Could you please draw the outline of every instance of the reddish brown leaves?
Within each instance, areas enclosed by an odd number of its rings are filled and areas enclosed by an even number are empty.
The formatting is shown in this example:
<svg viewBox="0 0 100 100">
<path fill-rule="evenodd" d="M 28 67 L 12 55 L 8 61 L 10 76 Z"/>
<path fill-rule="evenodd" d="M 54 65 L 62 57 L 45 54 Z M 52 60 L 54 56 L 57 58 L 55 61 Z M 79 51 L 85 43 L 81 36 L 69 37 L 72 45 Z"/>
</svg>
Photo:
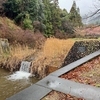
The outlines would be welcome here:
<svg viewBox="0 0 100 100">
<path fill-rule="evenodd" d="M 93 86 L 99 82 L 95 82 L 98 81 L 100 82 L 98 79 L 99 75 L 100 75 L 98 70 L 100 69 L 100 56 L 98 57 L 97 57 L 90 61 L 82 65 L 67 73 L 59 77 L 71 80 L 82 83 L 86 84 L 93 85 Z M 97 77 L 97 81 L 96 79 Z"/>
<path fill-rule="evenodd" d="M 50 100 L 83 100 L 85 99 L 74 97 L 76 96 L 71 96 L 70 94 L 66 94 L 59 92 L 55 91 L 51 91 L 53 92 L 50 92 L 47 96 L 42 99 L 43 100 L 47 100 L 45 99 Z"/>
</svg>

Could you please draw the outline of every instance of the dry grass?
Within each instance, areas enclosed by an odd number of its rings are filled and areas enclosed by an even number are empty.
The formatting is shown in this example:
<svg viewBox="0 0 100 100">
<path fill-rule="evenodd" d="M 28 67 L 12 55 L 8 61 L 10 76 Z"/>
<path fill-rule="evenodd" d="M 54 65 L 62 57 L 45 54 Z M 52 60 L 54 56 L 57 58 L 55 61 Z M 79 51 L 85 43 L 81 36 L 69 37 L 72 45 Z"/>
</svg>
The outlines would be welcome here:
<svg viewBox="0 0 100 100">
<path fill-rule="evenodd" d="M 43 77 L 47 75 L 46 69 L 48 68 L 49 69 L 48 74 L 56 70 L 61 67 L 64 60 L 67 54 L 73 45 L 75 41 L 70 39 L 66 40 L 63 40 L 62 38 L 62 40 L 54 38 L 51 38 L 47 39 L 44 45 L 42 50 L 39 52 L 38 51 L 37 57 L 32 63 L 32 70 L 33 72 L 31 73 L 38 72 L 36 73 Z"/>
<path fill-rule="evenodd" d="M 61 55 L 65 55 L 65 57 L 73 45 L 75 41 L 74 41 L 70 39 L 64 40 L 62 38 L 62 40 L 54 38 L 51 38 L 47 39 L 47 40 L 44 45 L 43 52 L 43 53 L 45 57 L 49 57 L 53 58 L 58 57 Z"/>
<path fill-rule="evenodd" d="M 3 38 L 7 38 L 9 41 L 9 43 L 15 45 L 15 47 L 11 47 L 11 52 L 10 50 L 11 55 L 7 54 L 2 55 L 6 57 L 2 57 L 3 60 L 6 59 L 6 61 L 8 60 L 7 58 L 9 57 L 9 60 L 13 60 L 14 61 L 9 61 L 11 62 L 9 66 L 11 66 L 11 63 L 16 61 L 16 62 L 20 63 L 18 62 L 24 59 L 24 58 L 29 57 L 35 58 L 34 62 L 33 60 L 33 65 L 35 65 L 36 70 L 40 71 L 47 66 L 53 67 L 57 67 L 60 68 L 64 60 L 64 59 L 72 46 L 73 45 L 75 40 L 69 40 L 71 39 L 65 40 L 62 39 L 62 40 L 54 38 L 50 38 L 46 40 L 42 34 L 38 33 L 39 34 L 35 33 L 35 35 L 32 31 L 26 30 L 26 31 L 21 29 L 21 28 L 15 25 L 14 22 L 9 19 L 8 20 L 5 16 L 4 18 L 0 17 L 0 37 Z M 21 46 L 23 45 L 21 44 L 25 44 L 35 48 L 36 46 L 38 50 L 29 49 L 28 46 Z M 43 46 L 43 48 L 41 47 L 44 42 L 46 43 Z M 12 66 L 15 66 L 15 64 L 14 62 Z M 21 45 L 18 45 L 19 42 Z M 34 52 L 36 52 L 35 54 L 34 56 Z M 17 45 L 14 44 L 17 43 Z M 4 64 L 5 66 L 7 65 L 5 64 Z M 1 57 L 0 59 L 1 61 Z M 9 62 L 7 62 L 5 62 L 7 63 Z"/>
<path fill-rule="evenodd" d="M 0 24 L 3 25 L 4 29 L 6 27 L 17 29 L 15 28 L 20 29 L 21 29 L 21 28 L 14 24 L 14 22 L 6 17 L 0 17 Z M 5 26 L 5 27 L 4 28 L 4 26 Z"/>
<path fill-rule="evenodd" d="M 46 56 L 44 57 L 48 59 L 48 61 L 47 61 L 49 65 L 55 67 L 59 67 L 57 68 L 61 67 L 62 64 L 66 56 L 73 45 L 75 41 L 68 39 L 67 40 L 61 39 L 62 40 L 54 38 L 50 38 L 49 40 L 48 38 L 44 45 L 43 52 L 43 56 Z"/>
<path fill-rule="evenodd" d="M 11 56 L 14 57 L 21 59 L 22 59 L 34 53 L 36 51 L 32 49 L 31 49 L 27 46 L 24 45 L 22 46 L 18 44 L 17 43 L 16 47 L 11 47 L 10 53 L 11 51 Z"/>
<path fill-rule="evenodd" d="M 12 72 L 18 70 L 19 70 L 22 59 L 23 60 L 28 56 L 29 56 L 35 52 L 36 51 L 27 47 L 29 46 L 22 45 L 24 46 L 17 44 L 16 46 L 10 47 L 11 51 L 10 49 L 10 53 L 2 53 L 2 57 L 0 59 L 0 67 L 5 68 L 11 71 Z"/>
<path fill-rule="evenodd" d="M 56 70 L 58 69 L 56 68 L 60 68 L 67 54 L 73 45 L 75 41 L 70 39 L 64 40 L 62 38 L 62 40 L 54 38 L 50 38 L 46 40 L 44 45 L 42 49 L 36 51 L 36 50 L 31 49 L 27 46 L 23 45 L 23 46 L 18 44 L 12 47 L 11 48 L 9 58 L 10 56 L 9 60 L 6 60 L 6 61 L 4 65 L 7 66 L 8 69 L 10 65 L 11 71 L 13 71 L 13 67 L 15 70 L 17 65 L 18 68 L 17 69 L 20 67 L 19 64 L 24 58 L 29 57 L 29 58 L 32 57 L 35 59 L 32 62 L 32 73 L 36 72 L 39 76 L 44 77 L 49 73 L 46 73 L 46 68 L 50 69 L 49 70 L 48 72 L 50 73 Z M 8 58 L 5 58 L 6 59 Z M 3 60 L 5 61 L 4 59 Z"/>
</svg>

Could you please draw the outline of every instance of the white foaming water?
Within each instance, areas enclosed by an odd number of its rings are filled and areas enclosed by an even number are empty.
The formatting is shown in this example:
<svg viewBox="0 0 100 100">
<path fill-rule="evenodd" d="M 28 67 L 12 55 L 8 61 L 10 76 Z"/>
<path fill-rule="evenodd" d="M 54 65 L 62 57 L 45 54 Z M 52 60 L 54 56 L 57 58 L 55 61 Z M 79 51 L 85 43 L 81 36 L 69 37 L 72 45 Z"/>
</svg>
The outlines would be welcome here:
<svg viewBox="0 0 100 100">
<path fill-rule="evenodd" d="M 29 70 L 31 63 L 31 62 L 26 61 L 22 61 L 20 69 L 20 71 L 17 71 L 11 75 L 6 78 L 9 80 L 15 80 L 24 79 L 28 79 L 31 74 L 30 72 L 29 74 Z"/>
<path fill-rule="evenodd" d="M 7 79 L 10 80 L 17 80 L 24 79 L 28 79 L 31 74 L 32 73 L 29 73 L 21 71 L 18 71 L 16 72 L 11 75 L 7 76 Z"/>
</svg>

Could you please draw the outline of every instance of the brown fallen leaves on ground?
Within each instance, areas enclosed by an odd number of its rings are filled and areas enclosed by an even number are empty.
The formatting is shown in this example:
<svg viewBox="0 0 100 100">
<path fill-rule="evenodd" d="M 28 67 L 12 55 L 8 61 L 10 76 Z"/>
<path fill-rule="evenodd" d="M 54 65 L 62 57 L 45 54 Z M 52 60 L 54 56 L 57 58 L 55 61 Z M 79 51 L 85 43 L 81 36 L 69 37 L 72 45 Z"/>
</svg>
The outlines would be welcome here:
<svg viewBox="0 0 100 100">
<path fill-rule="evenodd" d="M 99 87 L 100 85 L 99 86 L 100 82 L 100 56 L 97 57 L 88 62 L 84 64 L 79 66 L 73 70 L 59 77 L 66 79 L 71 80 L 73 81 L 82 83 L 90 85 L 97 86 Z"/>
<path fill-rule="evenodd" d="M 66 94 L 59 92 L 55 91 L 51 91 L 53 92 L 50 92 L 47 96 L 42 99 L 43 100 L 85 100 L 85 99 L 74 97 L 76 96 L 72 96 L 68 94 Z"/>
</svg>

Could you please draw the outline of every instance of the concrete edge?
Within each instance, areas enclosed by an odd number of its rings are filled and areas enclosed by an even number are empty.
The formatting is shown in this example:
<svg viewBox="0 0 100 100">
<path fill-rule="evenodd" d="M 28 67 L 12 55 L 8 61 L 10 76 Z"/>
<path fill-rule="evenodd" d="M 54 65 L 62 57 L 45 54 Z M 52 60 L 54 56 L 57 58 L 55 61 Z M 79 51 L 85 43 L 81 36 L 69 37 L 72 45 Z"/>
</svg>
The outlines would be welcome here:
<svg viewBox="0 0 100 100">
<path fill-rule="evenodd" d="M 63 75 L 63 74 L 68 72 L 77 67 L 80 65 L 81 65 L 90 60 L 100 55 L 100 50 L 97 51 L 91 54 L 80 59 L 70 64 L 69 64 L 66 66 L 50 74 L 50 75 L 57 76 L 57 77 Z"/>
<path fill-rule="evenodd" d="M 76 82 L 64 79 L 52 76 L 49 75 L 49 76 L 40 81 L 36 83 L 37 85 L 44 86 L 46 88 L 47 88 L 57 91 L 67 94 L 71 94 L 70 95 L 85 99 L 86 100 L 100 100 L 100 88 L 89 85 L 78 83 L 76 83 Z"/>
</svg>

